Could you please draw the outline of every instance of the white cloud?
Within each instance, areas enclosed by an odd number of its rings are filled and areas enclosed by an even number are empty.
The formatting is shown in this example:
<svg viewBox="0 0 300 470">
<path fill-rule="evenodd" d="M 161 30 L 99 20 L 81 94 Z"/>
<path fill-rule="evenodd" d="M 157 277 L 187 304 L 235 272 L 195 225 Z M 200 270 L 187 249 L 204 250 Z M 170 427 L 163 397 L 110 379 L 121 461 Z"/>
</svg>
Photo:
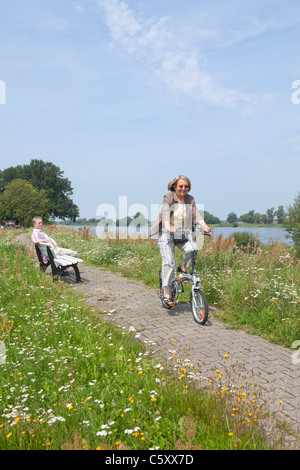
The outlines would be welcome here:
<svg viewBox="0 0 300 470">
<path fill-rule="evenodd" d="M 263 108 L 271 103 L 275 97 L 271 94 L 259 95 L 245 93 L 236 89 L 229 89 L 222 86 L 211 77 L 207 70 L 206 61 L 201 55 L 197 47 L 188 45 L 188 41 L 184 41 L 182 37 L 177 37 L 169 17 L 154 18 L 146 19 L 138 16 L 123 0 L 97 0 L 98 5 L 102 8 L 106 22 L 113 40 L 113 46 L 123 53 L 133 56 L 143 64 L 145 72 L 153 79 L 159 80 L 163 83 L 175 94 L 179 93 L 208 104 L 216 106 L 224 106 L 228 107 L 239 106 L 247 113 Z M 245 31 L 244 35 L 248 36 L 263 31 L 267 26 L 253 23 L 251 30 Z"/>
<path fill-rule="evenodd" d="M 117 0 L 99 0 L 98 2 L 100 6 L 104 9 L 105 16 L 107 24 L 111 32 L 112 37 L 116 40 L 120 40 L 123 42 L 127 42 L 131 38 L 141 31 L 142 26 L 134 14 L 128 7 L 124 2 Z"/>
</svg>

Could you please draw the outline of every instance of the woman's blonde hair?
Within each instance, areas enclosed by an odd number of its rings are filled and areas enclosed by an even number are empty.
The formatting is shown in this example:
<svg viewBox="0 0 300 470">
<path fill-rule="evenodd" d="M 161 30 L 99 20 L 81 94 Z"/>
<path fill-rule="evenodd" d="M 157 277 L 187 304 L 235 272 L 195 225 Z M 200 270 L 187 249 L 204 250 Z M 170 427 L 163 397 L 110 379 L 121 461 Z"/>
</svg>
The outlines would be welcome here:
<svg viewBox="0 0 300 470">
<path fill-rule="evenodd" d="M 179 175 L 176 177 L 168 183 L 168 190 L 171 191 L 175 191 L 175 189 L 177 185 L 178 180 L 182 179 L 183 180 L 187 182 L 189 186 L 189 191 L 191 188 L 191 182 L 189 178 L 183 175 Z"/>
</svg>

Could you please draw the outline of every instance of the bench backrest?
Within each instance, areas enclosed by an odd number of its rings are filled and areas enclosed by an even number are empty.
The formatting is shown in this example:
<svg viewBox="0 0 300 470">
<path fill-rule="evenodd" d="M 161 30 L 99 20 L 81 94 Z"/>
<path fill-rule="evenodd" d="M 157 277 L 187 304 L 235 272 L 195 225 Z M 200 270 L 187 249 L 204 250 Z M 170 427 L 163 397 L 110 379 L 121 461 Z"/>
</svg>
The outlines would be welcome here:
<svg viewBox="0 0 300 470">
<path fill-rule="evenodd" d="M 50 245 L 40 243 L 40 244 L 37 245 L 40 251 L 42 256 L 48 258 L 49 256 L 47 248 L 49 247 L 50 250 L 53 257 L 54 258 L 56 258 L 56 254 L 55 252 Z"/>
</svg>

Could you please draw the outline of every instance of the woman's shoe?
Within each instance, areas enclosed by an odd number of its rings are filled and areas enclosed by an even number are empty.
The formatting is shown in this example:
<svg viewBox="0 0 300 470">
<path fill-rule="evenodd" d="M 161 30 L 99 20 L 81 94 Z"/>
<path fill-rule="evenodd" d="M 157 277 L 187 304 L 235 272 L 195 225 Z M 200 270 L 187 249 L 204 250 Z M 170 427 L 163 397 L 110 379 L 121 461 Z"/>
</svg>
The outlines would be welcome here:
<svg viewBox="0 0 300 470">
<path fill-rule="evenodd" d="M 175 306 L 176 302 L 170 297 L 163 297 L 162 302 L 163 306 L 168 309 L 169 309 L 174 306 Z"/>
</svg>

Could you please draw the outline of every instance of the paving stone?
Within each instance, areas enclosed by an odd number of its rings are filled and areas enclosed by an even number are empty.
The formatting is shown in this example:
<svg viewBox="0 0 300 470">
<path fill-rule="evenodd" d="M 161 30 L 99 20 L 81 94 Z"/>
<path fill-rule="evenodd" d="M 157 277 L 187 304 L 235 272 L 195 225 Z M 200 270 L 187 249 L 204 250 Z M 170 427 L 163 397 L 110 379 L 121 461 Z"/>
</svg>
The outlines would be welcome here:
<svg viewBox="0 0 300 470">
<path fill-rule="evenodd" d="M 190 360 L 193 365 L 200 365 L 202 377 L 209 377 L 215 369 L 224 367 L 225 354 L 229 354 L 231 371 L 236 370 L 236 365 L 246 373 L 245 381 L 250 378 L 258 385 L 269 405 L 270 412 L 286 420 L 293 425 L 296 431 L 300 431 L 300 364 L 293 364 L 292 354 L 296 351 L 270 343 L 261 337 L 248 334 L 242 331 L 231 329 L 214 318 L 214 308 L 210 308 L 209 319 L 204 326 L 196 325 L 191 312 L 190 304 L 179 304 L 170 310 L 162 308 L 157 289 L 150 288 L 139 281 L 134 281 L 123 277 L 118 273 L 114 273 L 99 267 L 92 267 L 83 263 L 80 267 L 83 282 L 74 286 L 74 275 L 62 279 L 84 297 L 86 303 L 101 313 L 101 317 L 128 330 L 134 326 L 138 333 L 138 339 L 151 346 L 150 350 L 159 358 L 170 357 L 170 350 L 176 350 L 179 357 Z M 242 378 L 240 372 L 235 372 L 235 381 L 237 386 Z M 114 308 L 115 314 L 109 314 Z M 282 401 L 283 405 L 278 404 Z"/>
<path fill-rule="evenodd" d="M 133 325 L 143 334 L 140 338 L 157 341 L 156 353 L 168 355 L 170 350 L 176 350 L 179 357 L 184 357 L 189 352 L 188 356 L 193 364 L 201 364 L 201 373 L 209 376 L 215 368 L 224 366 L 223 356 L 228 353 L 232 362 L 241 364 L 245 370 L 251 372 L 253 379 L 268 396 L 270 410 L 280 415 L 282 408 L 278 404 L 280 397 L 286 397 L 286 406 L 281 416 L 289 419 L 300 430 L 299 406 L 300 402 L 300 364 L 294 365 L 291 360 L 293 351 L 270 343 L 265 339 L 237 330 L 231 329 L 216 320 L 211 308 L 208 322 L 203 326 L 198 325 L 194 322 L 189 304 L 179 304 L 169 311 L 162 308 L 158 295 L 158 290 L 149 288 L 138 281 L 129 280 L 119 275 L 100 268 L 84 266 L 83 271 L 84 277 L 90 280 L 77 286 L 77 290 L 85 295 L 88 303 L 92 302 L 95 307 L 99 308 L 103 303 L 97 304 L 96 296 L 88 297 L 88 292 L 92 294 L 95 287 L 101 285 L 101 294 L 106 295 L 105 280 L 114 283 L 114 291 L 118 294 L 118 298 L 110 300 L 111 308 L 118 308 L 118 317 L 114 316 L 114 321 L 128 329 Z M 112 316 L 106 319 L 112 321 Z"/>
</svg>

